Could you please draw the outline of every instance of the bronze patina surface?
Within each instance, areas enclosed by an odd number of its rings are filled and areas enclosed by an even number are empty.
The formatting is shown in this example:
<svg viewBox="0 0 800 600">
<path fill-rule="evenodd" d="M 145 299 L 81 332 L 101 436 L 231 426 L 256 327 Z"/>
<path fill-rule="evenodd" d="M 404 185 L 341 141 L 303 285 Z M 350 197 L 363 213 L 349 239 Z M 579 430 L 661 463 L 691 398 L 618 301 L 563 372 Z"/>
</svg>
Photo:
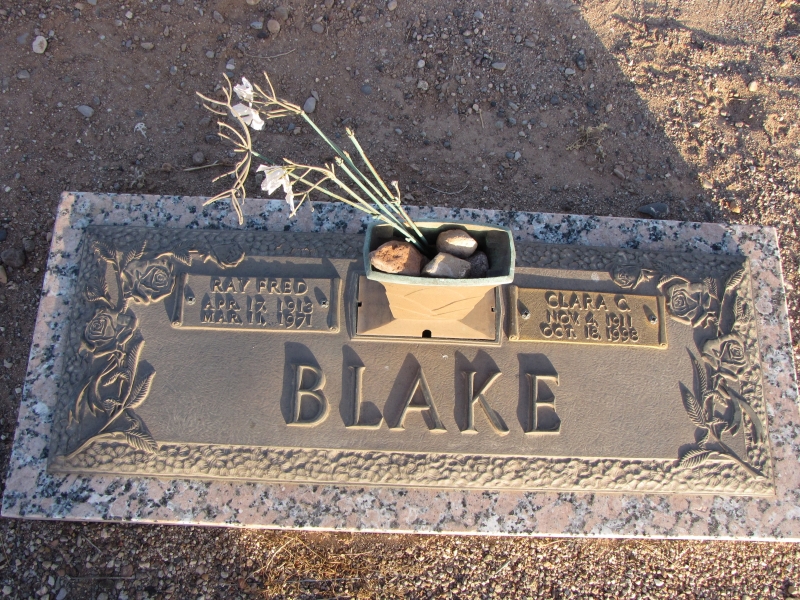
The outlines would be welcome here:
<svg viewBox="0 0 800 600">
<path fill-rule="evenodd" d="M 167 233 L 129 227 L 91 227 L 80 260 L 81 295 L 71 304 L 69 350 L 51 437 L 50 471 L 176 477 L 457 488 L 683 492 L 770 495 L 774 489 L 748 263 L 743 257 L 519 243 L 514 284 L 489 291 L 472 316 L 458 314 L 459 336 L 402 325 L 402 318 L 413 322 L 419 308 L 398 316 L 363 290 L 362 237 L 334 234 L 174 230 Z"/>
</svg>

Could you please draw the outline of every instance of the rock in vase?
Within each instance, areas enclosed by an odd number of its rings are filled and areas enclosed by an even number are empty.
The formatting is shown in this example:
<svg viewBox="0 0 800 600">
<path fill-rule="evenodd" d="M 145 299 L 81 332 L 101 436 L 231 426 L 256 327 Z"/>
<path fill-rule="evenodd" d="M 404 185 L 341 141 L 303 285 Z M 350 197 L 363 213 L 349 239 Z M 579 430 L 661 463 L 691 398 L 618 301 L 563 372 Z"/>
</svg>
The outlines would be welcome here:
<svg viewBox="0 0 800 600">
<path fill-rule="evenodd" d="M 465 259 L 472 255 L 477 248 L 478 244 L 469 234 L 462 230 L 458 229 L 444 231 L 438 235 L 436 243 L 437 252 L 450 254 L 458 258 Z"/>
<path fill-rule="evenodd" d="M 447 253 L 440 252 L 423 269 L 424 274 L 432 277 L 456 279 L 462 279 L 468 277 L 471 267 L 469 262 Z"/>
<path fill-rule="evenodd" d="M 389 273 L 412 276 L 419 276 L 425 259 L 423 255 L 410 243 L 397 240 L 393 240 L 383 244 L 374 251 L 370 253 L 370 263 L 374 268 L 384 272 Z"/>
</svg>

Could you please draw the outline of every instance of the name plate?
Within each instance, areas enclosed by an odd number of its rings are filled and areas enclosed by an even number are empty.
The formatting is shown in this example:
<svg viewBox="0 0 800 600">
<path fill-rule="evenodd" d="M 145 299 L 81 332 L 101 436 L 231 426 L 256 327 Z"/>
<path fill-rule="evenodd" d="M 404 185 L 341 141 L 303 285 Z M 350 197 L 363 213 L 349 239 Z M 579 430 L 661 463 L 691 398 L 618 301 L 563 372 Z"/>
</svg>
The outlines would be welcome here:
<svg viewBox="0 0 800 600">
<path fill-rule="evenodd" d="M 595 344 L 635 347 L 666 348 L 665 301 L 663 296 L 648 296 L 625 293 L 608 293 L 584 291 L 528 288 L 510 286 L 511 308 L 511 340 Z"/>
<path fill-rule="evenodd" d="M 339 278 L 322 279 L 295 277 L 200 275 L 185 272 L 179 279 L 177 287 L 176 313 L 172 326 L 187 329 L 204 329 L 311 332 L 335 333 L 339 329 L 337 311 L 331 309 L 338 296 Z"/>
</svg>

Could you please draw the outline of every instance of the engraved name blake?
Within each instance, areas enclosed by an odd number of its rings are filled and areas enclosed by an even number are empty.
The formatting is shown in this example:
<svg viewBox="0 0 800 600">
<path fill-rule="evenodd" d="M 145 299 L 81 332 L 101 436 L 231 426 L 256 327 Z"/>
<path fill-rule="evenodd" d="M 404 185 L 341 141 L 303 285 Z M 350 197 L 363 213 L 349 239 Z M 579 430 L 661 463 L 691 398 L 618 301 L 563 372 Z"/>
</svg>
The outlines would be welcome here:
<svg viewBox="0 0 800 600">
<path fill-rule="evenodd" d="M 361 410 L 363 399 L 363 376 L 366 368 L 362 366 L 351 366 L 352 382 L 352 396 L 341 400 L 350 403 L 350 419 L 345 421 L 345 428 L 352 430 L 380 430 L 385 423 L 390 431 L 404 432 L 408 414 L 423 413 L 428 417 L 424 421 L 430 433 L 445 433 L 447 430 L 440 417 L 441 412 L 432 394 L 422 367 L 417 372 L 398 406 L 385 406 L 384 411 L 399 415 L 390 423 L 386 422 L 382 413 L 368 423 L 362 419 Z M 292 364 L 294 374 L 289 421 L 286 425 L 294 427 L 315 427 L 325 421 L 330 413 L 330 405 L 323 391 L 326 380 L 324 372 L 316 366 L 304 364 Z M 522 429 L 526 435 L 555 434 L 560 433 L 560 419 L 555 411 L 555 398 L 552 393 L 547 396 L 542 393 L 542 384 L 559 386 L 559 377 L 556 372 L 544 373 L 526 373 L 527 388 L 526 405 L 526 421 Z M 464 435 L 477 434 L 476 413 L 482 413 L 494 434 L 502 436 L 509 434 L 509 429 L 501 415 L 491 406 L 489 390 L 502 375 L 500 371 L 488 374 L 480 388 L 476 386 L 476 371 L 461 371 L 465 381 L 465 395 L 455 400 L 464 404 L 467 425 L 459 430 Z"/>
</svg>

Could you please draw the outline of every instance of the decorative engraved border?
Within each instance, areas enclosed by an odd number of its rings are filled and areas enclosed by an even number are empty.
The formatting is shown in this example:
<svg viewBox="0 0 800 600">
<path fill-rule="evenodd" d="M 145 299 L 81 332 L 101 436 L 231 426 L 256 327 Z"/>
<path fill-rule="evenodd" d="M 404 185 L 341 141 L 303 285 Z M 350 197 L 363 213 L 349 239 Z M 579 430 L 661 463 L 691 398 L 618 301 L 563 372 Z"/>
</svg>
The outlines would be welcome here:
<svg viewBox="0 0 800 600">
<path fill-rule="evenodd" d="M 248 480 L 322 484 L 373 485 L 494 490 L 605 491 L 661 493 L 722 493 L 742 495 L 774 495 L 774 488 L 766 478 L 752 478 L 733 463 L 709 461 L 694 469 L 681 468 L 676 461 L 603 458 L 589 459 L 550 457 L 518 457 L 458 454 L 385 452 L 344 450 L 256 447 L 161 443 L 157 454 L 149 454 L 118 445 L 98 442 L 75 458 L 58 457 L 49 464 L 52 472 L 75 472 L 101 474 Z"/>
<path fill-rule="evenodd" d="M 79 351 L 85 325 L 92 318 L 93 306 L 83 298 L 73 303 L 63 380 L 52 430 L 48 470 L 52 472 L 243 480 L 446 488 L 663 493 L 718 493 L 767 496 L 775 494 L 772 460 L 767 435 L 747 445 L 748 459 L 765 476 L 756 478 L 731 461 L 710 456 L 700 464 L 688 466 L 677 460 L 657 459 L 526 457 L 456 454 L 230 446 L 158 442 L 155 448 L 142 449 L 102 439 L 68 457 L 66 429 L 77 389 L 89 366 Z M 139 246 L 146 239 L 151 252 L 164 253 L 187 244 L 197 244 L 198 236 L 210 245 L 237 245 L 247 255 L 359 259 L 362 241 L 361 235 L 220 231 L 160 230 L 103 226 L 88 228 L 83 240 L 83 252 L 77 290 L 83 290 L 96 273 L 92 266 L 91 249 L 98 241 L 123 248 Z M 739 256 L 567 246 L 532 243 L 517 245 L 517 265 L 611 272 L 619 287 L 628 288 L 628 279 L 618 280 L 619 266 L 636 265 L 641 271 L 632 283 L 633 288 L 651 277 L 650 270 L 691 280 L 709 276 L 723 281 L 744 268 L 745 275 L 737 285 L 740 295 L 753 306 L 746 258 Z M 751 310 L 740 330 L 750 359 L 748 377 L 758 384 L 748 398 L 755 415 L 766 424 L 755 321 Z"/>
</svg>

